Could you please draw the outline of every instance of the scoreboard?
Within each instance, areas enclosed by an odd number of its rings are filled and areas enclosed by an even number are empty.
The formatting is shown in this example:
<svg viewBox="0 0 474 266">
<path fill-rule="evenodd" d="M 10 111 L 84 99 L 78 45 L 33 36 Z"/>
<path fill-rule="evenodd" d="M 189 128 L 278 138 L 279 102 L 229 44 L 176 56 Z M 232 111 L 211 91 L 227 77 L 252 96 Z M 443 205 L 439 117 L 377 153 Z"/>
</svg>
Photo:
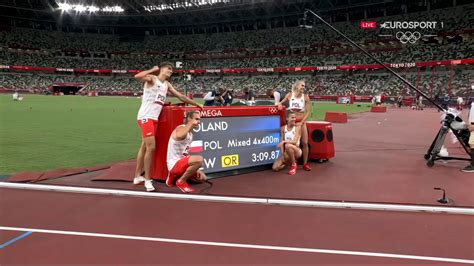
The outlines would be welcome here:
<svg viewBox="0 0 474 266">
<path fill-rule="evenodd" d="M 272 115 L 274 116 L 248 116 L 212 118 L 201 118 L 201 123 L 198 129 L 193 130 L 194 137 L 191 149 L 191 155 L 196 154 L 202 155 L 204 159 L 203 171 L 207 174 L 257 166 L 272 164 L 279 155 L 280 150 L 276 147 L 280 140 L 280 116 Z"/>
<path fill-rule="evenodd" d="M 280 154 L 277 145 L 280 141 L 280 126 L 284 124 L 285 110 L 278 110 L 276 106 L 232 106 L 230 107 L 208 107 L 201 111 L 201 122 L 198 128 L 194 129 L 190 155 L 202 155 L 204 159 L 203 167 L 204 172 L 212 177 L 230 175 L 243 172 L 247 172 L 261 168 L 268 168 Z M 166 165 L 167 144 L 172 131 L 179 125 L 183 124 L 186 111 L 198 109 L 193 107 L 173 106 L 164 106 L 158 122 L 158 128 L 156 136 L 156 146 L 152 174 L 152 179 L 165 180 L 168 172 Z"/>
</svg>

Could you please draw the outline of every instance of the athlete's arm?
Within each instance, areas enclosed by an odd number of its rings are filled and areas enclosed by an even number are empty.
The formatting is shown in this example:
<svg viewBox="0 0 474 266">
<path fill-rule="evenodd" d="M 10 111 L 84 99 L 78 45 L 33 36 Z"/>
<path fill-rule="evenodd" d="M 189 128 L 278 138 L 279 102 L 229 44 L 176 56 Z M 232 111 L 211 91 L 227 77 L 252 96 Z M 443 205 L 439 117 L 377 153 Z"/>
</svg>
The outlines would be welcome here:
<svg viewBox="0 0 474 266">
<path fill-rule="evenodd" d="M 229 94 L 229 90 L 227 89 L 225 89 L 225 90 L 222 94 L 221 96 L 224 97 L 228 94 Z"/>
<path fill-rule="evenodd" d="M 282 126 L 280 129 L 280 140 L 281 140 L 279 144 L 276 146 L 281 149 L 281 154 L 285 153 L 284 152 L 284 142 L 285 144 L 284 137 L 284 127 L 286 126 Z"/>
<path fill-rule="evenodd" d="M 153 83 L 153 76 L 151 75 L 150 74 L 154 72 L 159 71 L 159 67 L 158 66 L 154 66 L 153 68 L 148 70 L 142 71 L 135 75 L 135 79 L 140 80 L 138 81 Z"/>
<path fill-rule="evenodd" d="M 281 96 L 282 95 L 278 92 L 276 91 L 273 93 L 275 105 L 279 105 Z"/>
<path fill-rule="evenodd" d="M 195 106 L 201 109 L 203 109 L 203 105 L 200 104 L 192 100 L 186 96 L 182 94 L 174 88 L 171 84 L 172 83 L 167 82 L 168 86 L 168 91 L 176 97 L 181 101 Z"/>
<path fill-rule="evenodd" d="M 286 102 L 289 101 L 290 94 L 287 94 L 284 99 L 280 101 L 278 105 L 278 109 L 280 110 L 282 109 L 282 105 Z"/>
<path fill-rule="evenodd" d="M 175 130 L 173 134 L 174 135 L 173 137 L 176 141 L 180 141 L 185 139 L 187 135 L 192 129 L 192 127 L 187 125 L 183 126 L 178 126 Z"/>
</svg>

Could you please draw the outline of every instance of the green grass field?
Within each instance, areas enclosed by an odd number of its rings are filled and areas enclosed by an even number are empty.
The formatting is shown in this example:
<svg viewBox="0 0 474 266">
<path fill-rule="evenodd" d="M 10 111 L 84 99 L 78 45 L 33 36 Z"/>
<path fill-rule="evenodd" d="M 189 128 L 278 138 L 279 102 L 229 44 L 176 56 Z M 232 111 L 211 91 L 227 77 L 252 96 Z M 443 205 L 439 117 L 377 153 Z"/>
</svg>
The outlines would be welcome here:
<svg viewBox="0 0 474 266">
<path fill-rule="evenodd" d="M 113 97 L 92 97 L 70 96 L 57 97 L 51 96 L 25 95 L 25 99 L 21 102 L 13 102 L 11 95 L 0 95 L 0 174 L 10 174 L 22 171 L 37 171 L 73 167 L 90 166 L 135 158 L 140 142 L 140 130 L 136 123 L 136 116 L 141 100 L 137 98 Z M 366 111 L 370 108 L 364 103 L 361 108 L 356 105 L 339 105 L 331 103 L 319 103 L 314 103 L 312 120 L 322 120 L 326 111 L 332 111 L 352 113 Z"/>
</svg>

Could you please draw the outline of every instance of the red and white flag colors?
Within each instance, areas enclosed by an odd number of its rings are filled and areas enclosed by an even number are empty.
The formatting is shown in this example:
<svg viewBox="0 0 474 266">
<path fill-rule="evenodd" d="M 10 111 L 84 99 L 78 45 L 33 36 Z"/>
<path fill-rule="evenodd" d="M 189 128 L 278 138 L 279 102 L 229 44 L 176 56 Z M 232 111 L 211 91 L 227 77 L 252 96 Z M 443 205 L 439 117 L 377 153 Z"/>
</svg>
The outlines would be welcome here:
<svg viewBox="0 0 474 266">
<path fill-rule="evenodd" d="M 189 152 L 192 153 L 198 153 L 203 151 L 203 141 L 201 140 L 194 140 L 196 141 L 192 141 L 191 146 Z"/>
</svg>

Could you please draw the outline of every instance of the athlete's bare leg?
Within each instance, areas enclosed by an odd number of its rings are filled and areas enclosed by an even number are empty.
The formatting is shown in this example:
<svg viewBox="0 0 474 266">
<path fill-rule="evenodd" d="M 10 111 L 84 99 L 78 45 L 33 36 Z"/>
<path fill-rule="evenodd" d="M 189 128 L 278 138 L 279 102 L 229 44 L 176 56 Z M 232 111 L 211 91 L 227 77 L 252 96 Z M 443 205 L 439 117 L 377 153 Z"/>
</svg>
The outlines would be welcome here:
<svg viewBox="0 0 474 266">
<path fill-rule="evenodd" d="M 185 172 L 177 181 L 177 182 L 181 183 L 186 182 L 188 178 L 196 174 L 196 173 L 203 163 L 203 157 L 201 156 L 190 156 L 189 159 L 188 163 L 188 167 Z"/>
<path fill-rule="evenodd" d="M 138 152 L 137 157 L 136 168 L 135 173 L 135 177 L 141 176 L 142 172 L 143 174 L 145 151 L 146 153 L 146 146 L 144 142 L 142 140 L 142 143 Z"/>
<path fill-rule="evenodd" d="M 286 162 L 291 164 L 292 165 L 296 164 L 296 162 L 301 156 L 301 152 L 300 148 L 292 144 L 286 144 L 285 146 L 285 150 L 286 148 L 288 154 L 288 158 Z"/>
<path fill-rule="evenodd" d="M 155 138 L 154 136 L 150 136 L 143 139 L 143 141 L 145 145 L 145 149 L 144 162 L 143 162 L 145 174 L 145 179 L 149 180 L 150 178 L 153 160 L 153 158 L 155 150 Z M 137 166 L 138 168 L 138 164 L 137 162 Z"/>
<path fill-rule="evenodd" d="M 309 149 L 308 146 L 308 132 L 307 128 L 306 123 L 304 123 L 301 128 L 301 140 L 303 155 L 303 164 L 307 164 L 308 162 Z"/>
<path fill-rule="evenodd" d="M 272 167 L 272 170 L 276 172 L 277 172 L 285 168 L 285 161 L 284 154 L 281 155 L 281 156 L 276 159 Z"/>
</svg>

